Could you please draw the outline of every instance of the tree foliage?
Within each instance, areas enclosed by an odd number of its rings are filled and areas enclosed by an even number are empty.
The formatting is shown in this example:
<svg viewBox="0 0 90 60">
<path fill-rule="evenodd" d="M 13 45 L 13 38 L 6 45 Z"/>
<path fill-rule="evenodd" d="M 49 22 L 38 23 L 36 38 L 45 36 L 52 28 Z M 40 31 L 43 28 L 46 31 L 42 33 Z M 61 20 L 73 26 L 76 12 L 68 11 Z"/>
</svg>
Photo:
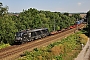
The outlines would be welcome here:
<svg viewBox="0 0 90 60">
<path fill-rule="evenodd" d="M 8 9 L 4 8 L 5 7 L 2 7 L 2 3 L 0 3 L 0 7 L 1 7 L 0 11 L 0 42 L 3 41 L 4 43 L 8 43 L 12 44 L 12 43 L 14 39 L 15 33 L 17 30 L 15 24 L 15 22 L 13 21 L 11 16 L 5 14 L 4 16 L 3 13 L 6 12 L 6 10 Z M 3 11 L 1 9 L 3 8 L 3 9 L 7 9 Z"/>
<path fill-rule="evenodd" d="M 86 20 L 87 18 L 88 27 L 88 31 L 90 37 L 90 30 L 89 32 L 90 28 L 90 9 L 87 13 Z"/>
<path fill-rule="evenodd" d="M 0 1 L 0 16 L 2 16 L 6 14 L 8 10 L 8 6 L 4 7 L 3 6 L 3 5 Z"/>
<path fill-rule="evenodd" d="M 66 15 L 61 14 L 60 12 L 56 12 L 44 11 L 40 10 L 42 11 L 38 11 L 37 9 L 31 8 L 27 10 L 25 10 L 19 14 L 18 18 L 16 19 L 18 20 L 13 20 L 19 24 L 16 25 L 20 31 L 22 29 L 35 28 L 39 28 L 46 27 L 50 30 L 48 31 L 53 31 L 54 30 L 54 26 L 55 26 L 55 30 L 59 30 L 70 26 L 71 24 L 72 26 L 75 22 L 76 21 L 74 17 L 70 17 Z"/>
<path fill-rule="evenodd" d="M 80 20 L 81 18 L 80 14 L 73 14 L 72 16 L 75 18 Z"/>
<path fill-rule="evenodd" d="M 11 44 L 14 38 L 15 34 L 15 33 L 17 30 L 15 26 L 14 20 L 13 22 L 12 19 L 10 16 L 4 16 L 4 17 L 0 19 L 0 32 L 1 36 L 0 34 L 0 40 L 4 42 L 5 43 L 10 43 Z"/>
<path fill-rule="evenodd" d="M 69 16 L 69 15 L 70 14 L 66 12 L 66 13 L 63 14 Z"/>
<path fill-rule="evenodd" d="M 90 23 L 90 9 L 87 13 L 86 17 L 88 20 L 89 25 Z"/>
<path fill-rule="evenodd" d="M 87 14 L 86 18 L 90 17 L 90 9 L 87 13 Z"/>
<path fill-rule="evenodd" d="M 2 41 L 6 43 L 10 43 L 11 44 L 14 40 L 15 36 L 15 32 L 22 30 L 28 29 L 43 28 L 44 28 L 44 27 L 49 29 L 50 32 L 54 30 L 55 28 L 55 30 L 59 30 L 69 27 L 69 26 L 74 24 L 76 20 L 75 18 L 78 18 L 74 16 L 71 17 L 67 15 L 69 14 L 61 14 L 60 12 L 56 12 L 44 11 L 40 10 L 40 11 L 36 9 L 32 8 L 31 8 L 27 10 L 23 10 L 23 12 L 20 12 L 18 16 L 12 15 L 11 15 L 7 13 L 8 9 L 7 7 L 3 7 L 3 5 L 4 4 L 0 3 L 0 41 Z"/>
</svg>

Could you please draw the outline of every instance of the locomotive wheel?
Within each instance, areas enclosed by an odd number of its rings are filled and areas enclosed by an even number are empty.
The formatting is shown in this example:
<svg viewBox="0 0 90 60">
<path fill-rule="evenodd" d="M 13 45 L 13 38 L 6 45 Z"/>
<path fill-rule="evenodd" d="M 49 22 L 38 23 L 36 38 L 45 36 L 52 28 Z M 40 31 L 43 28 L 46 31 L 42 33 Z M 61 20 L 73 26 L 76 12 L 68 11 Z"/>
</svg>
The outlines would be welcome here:
<svg viewBox="0 0 90 60">
<path fill-rule="evenodd" d="M 21 44 L 24 44 L 26 42 L 22 41 Z"/>
<path fill-rule="evenodd" d="M 32 42 L 34 39 L 31 39 Z"/>
<path fill-rule="evenodd" d="M 25 42 L 31 41 L 27 38 L 26 37 Z"/>
<path fill-rule="evenodd" d="M 39 38 L 41 39 L 41 35 Z"/>
<path fill-rule="evenodd" d="M 23 44 L 29 41 L 31 41 L 26 38 L 24 38 L 21 43 Z"/>
<path fill-rule="evenodd" d="M 37 37 L 34 39 L 37 40 L 39 38 Z"/>
</svg>

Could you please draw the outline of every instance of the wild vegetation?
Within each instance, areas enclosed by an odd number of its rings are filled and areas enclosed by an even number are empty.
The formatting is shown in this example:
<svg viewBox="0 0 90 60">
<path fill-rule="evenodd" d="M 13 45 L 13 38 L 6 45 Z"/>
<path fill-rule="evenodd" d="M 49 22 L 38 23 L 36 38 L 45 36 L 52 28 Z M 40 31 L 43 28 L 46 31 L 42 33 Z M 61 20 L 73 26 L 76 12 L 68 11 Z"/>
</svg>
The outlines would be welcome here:
<svg viewBox="0 0 90 60">
<path fill-rule="evenodd" d="M 45 46 L 40 48 L 36 48 L 32 51 L 30 52 L 26 51 L 24 54 L 26 55 L 22 57 L 17 60 L 74 60 L 74 59 L 78 54 L 81 50 L 82 48 L 81 49 L 81 44 L 86 44 L 88 38 L 86 37 L 88 36 L 86 36 L 80 32 L 78 32 L 78 33 L 70 35 L 69 37 L 62 39 L 64 40 L 58 40 L 60 41 L 51 44 L 45 47 Z"/>
<path fill-rule="evenodd" d="M 40 11 L 36 9 L 32 8 L 28 9 L 29 10 L 24 10 L 21 12 L 20 12 L 18 16 L 16 15 L 10 15 L 8 11 L 8 6 L 4 7 L 2 3 L 0 1 L 0 49 L 5 47 L 7 46 L 11 46 L 8 44 L 13 44 L 15 37 L 15 33 L 18 31 L 28 29 L 41 28 L 45 27 L 49 29 L 49 31 L 58 30 L 59 30 L 69 27 L 69 26 L 74 24 L 78 17 L 78 19 L 82 18 L 78 15 L 80 14 L 75 14 L 71 16 L 70 17 L 68 13 L 61 14 L 63 13 L 58 12 L 44 11 L 40 10 Z M 67 59 L 69 60 L 74 58 L 71 57 L 75 57 L 77 54 L 81 49 L 81 43 L 85 44 L 86 42 L 87 41 L 82 39 L 88 39 L 83 37 L 85 37 L 85 35 L 81 34 L 82 35 L 78 34 L 80 35 L 76 34 L 73 34 L 75 35 L 71 35 L 71 36 L 66 38 L 61 41 L 57 42 L 54 43 L 49 45 L 50 46 L 33 49 L 35 50 L 31 52 L 25 52 L 25 56 L 19 59 L 20 60 L 29 59 L 30 60 L 30 59 L 33 60 L 33 59 L 36 60 L 36 59 L 38 60 L 53 59 L 59 60 L 59 59 L 63 60 Z M 88 23 L 90 24 L 90 11 L 87 12 Z M 90 25 L 87 26 L 90 28 Z M 70 56 L 69 58 L 66 56 Z"/>
<path fill-rule="evenodd" d="M 0 45 L 0 49 L 5 48 L 10 46 L 10 44 L 6 44 L 2 42 Z"/>
<path fill-rule="evenodd" d="M 8 11 L 7 7 L 3 7 L 3 5 L 4 4 L 0 3 L 0 42 L 8 43 L 12 44 L 13 41 L 15 36 L 15 32 L 17 31 L 17 27 L 16 29 L 15 23 L 12 19 L 12 17 L 7 14 L 8 12 Z"/>
</svg>

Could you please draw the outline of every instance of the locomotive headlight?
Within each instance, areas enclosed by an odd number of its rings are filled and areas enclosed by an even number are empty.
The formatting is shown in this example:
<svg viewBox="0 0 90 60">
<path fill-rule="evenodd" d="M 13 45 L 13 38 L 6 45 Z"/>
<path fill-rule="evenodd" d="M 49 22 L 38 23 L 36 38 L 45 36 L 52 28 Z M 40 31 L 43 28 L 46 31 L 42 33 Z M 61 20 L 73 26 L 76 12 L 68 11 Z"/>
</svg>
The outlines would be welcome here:
<svg viewBox="0 0 90 60">
<path fill-rule="evenodd" d="M 21 38 L 20 38 L 21 40 L 23 39 Z"/>
<path fill-rule="evenodd" d="M 24 36 L 24 38 L 25 38 L 25 37 Z"/>
</svg>

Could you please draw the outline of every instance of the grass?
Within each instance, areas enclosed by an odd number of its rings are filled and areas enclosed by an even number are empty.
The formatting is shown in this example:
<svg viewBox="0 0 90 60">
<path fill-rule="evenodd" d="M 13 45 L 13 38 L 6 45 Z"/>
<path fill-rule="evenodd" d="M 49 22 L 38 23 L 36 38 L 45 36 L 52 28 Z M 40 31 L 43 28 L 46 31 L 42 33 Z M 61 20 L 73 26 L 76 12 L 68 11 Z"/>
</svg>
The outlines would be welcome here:
<svg viewBox="0 0 90 60">
<path fill-rule="evenodd" d="M 10 46 L 10 44 L 6 44 L 2 43 L 0 45 L 0 49 L 6 48 L 6 47 Z"/>
</svg>

